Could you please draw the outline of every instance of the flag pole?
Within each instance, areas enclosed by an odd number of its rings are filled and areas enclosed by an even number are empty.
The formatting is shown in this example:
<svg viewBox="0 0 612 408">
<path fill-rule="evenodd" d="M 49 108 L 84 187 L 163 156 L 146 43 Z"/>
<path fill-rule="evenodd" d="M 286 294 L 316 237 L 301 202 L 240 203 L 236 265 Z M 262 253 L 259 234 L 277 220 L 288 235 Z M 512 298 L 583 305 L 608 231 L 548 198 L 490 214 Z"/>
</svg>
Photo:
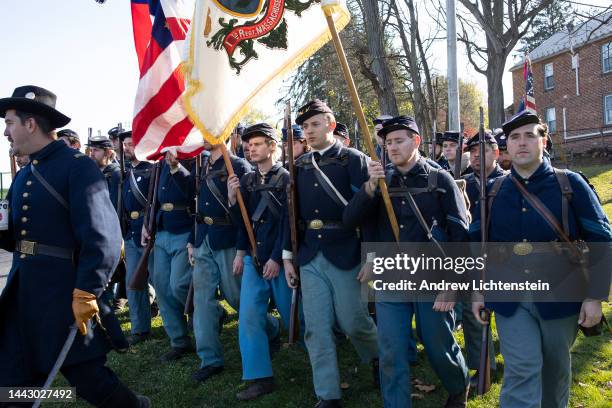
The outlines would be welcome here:
<svg viewBox="0 0 612 408">
<path fill-rule="evenodd" d="M 365 117 L 357 91 L 348 63 L 344 49 L 338 34 L 332 15 L 334 4 L 322 6 L 335 48 L 349 91 L 354 109 L 360 126 L 364 131 L 368 129 L 367 121 Z M 379 179 L 379 186 L 394 236 L 397 242 L 399 242 L 399 227 L 397 219 L 394 212 L 386 184 L 384 179 Z M 363 138 L 371 158 L 379 161 L 370 135 Z"/>
<path fill-rule="evenodd" d="M 253 261 L 258 271 L 260 271 L 257 255 L 257 249 L 255 237 L 253 229 L 241 192 L 240 188 L 236 189 L 237 199 L 245 228 L 250 242 Z M 235 174 L 232 166 L 226 144 L 222 143 L 220 144 L 224 162 L 228 173 L 228 178 L 232 177 Z"/>
</svg>

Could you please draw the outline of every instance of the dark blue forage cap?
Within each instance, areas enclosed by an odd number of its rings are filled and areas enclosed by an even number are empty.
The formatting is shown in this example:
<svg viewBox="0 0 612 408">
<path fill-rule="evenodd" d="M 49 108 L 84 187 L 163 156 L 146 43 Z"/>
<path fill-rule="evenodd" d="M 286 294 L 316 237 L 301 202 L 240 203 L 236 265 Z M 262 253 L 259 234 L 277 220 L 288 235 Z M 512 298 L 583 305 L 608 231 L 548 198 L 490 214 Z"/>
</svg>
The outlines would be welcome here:
<svg viewBox="0 0 612 408">
<path fill-rule="evenodd" d="M 501 128 L 494 130 L 494 136 L 496 140 L 500 150 L 506 150 L 507 148 L 506 140 L 506 136 Z"/>
<path fill-rule="evenodd" d="M 102 135 L 98 136 L 92 136 L 88 141 L 88 142 L 86 146 L 90 147 L 105 148 L 113 148 L 113 145 L 111 140 L 109 137 Z"/>
<path fill-rule="evenodd" d="M 347 127 L 344 123 L 337 122 L 333 134 L 342 137 L 346 139 L 349 139 L 349 132 Z"/>
<path fill-rule="evenodd" d="M 388 133 L 393 131 L 401 129 L 405 129 L 420 135 L 420 132 L 418 126 L 413 118 L 405 115 L 394 117 L 383 122 L 383 126 L 378 132 L 378 136 L 385 138 Z"/>
<path fill-rule="evenodd" d="M 466 149 L 470 149 L 471 147 L 479 145 L 480 140 L 479 133 L 477 133 L 469 139 L 468 140 L 466 145 Z M 486 143 L 490 145 L 497 144 L 496 140 L 491 133 L 487 132 L 484 133 L 484 137 L 485 143 Z"/>
<path fill-rule="evenodd" d="M 535 113 L 525 110 L 520 112 L 513 117 L 508 121 L 502 125 L 503 132 L 507 136 L 509 136 L 513 130 L 517 129 L 517 128 L 527 124 L 540 124 L 540 119 Z"/>
<path fill-rule="evenodd" d="M 459 136 L 460 136 L 459 132 L 453 131 L 446 131 L 442 136 L 440 139 L 442 142 L 447 141 L 458 143 L 459 143 Z"/>
<path fill-rule="evenodd" d="M 318 114 L 331 113 L 333 114 L 333 111 L 325 103 L 318 99 L 309 102 L 303 106 L 298 110 L 297 115 L 295 122 L 301 126 L 303 122 L 312 117 Z"/>
<path fill-rule="evenodd" d="M 292 127 L 293 135 L 294 140 L 300 140 L 304 139 L 304 136 L 302 128 L 298 125 L 293 123 Z M 285 142 L 287 141 L 287 131 L 284 127 L 282 130 L 282 141 Z"/>
<path fill-rule="evenodd" d="M 274 128 L 268 124 L 264 122 L 258 123 L 254 125 L 247 127 L 241 137 L 243 141 L 248 141 L 250 138 L 258 136 L 263 136 L 272 140 L 279 142 L 278 137 Z"/>
</svg>

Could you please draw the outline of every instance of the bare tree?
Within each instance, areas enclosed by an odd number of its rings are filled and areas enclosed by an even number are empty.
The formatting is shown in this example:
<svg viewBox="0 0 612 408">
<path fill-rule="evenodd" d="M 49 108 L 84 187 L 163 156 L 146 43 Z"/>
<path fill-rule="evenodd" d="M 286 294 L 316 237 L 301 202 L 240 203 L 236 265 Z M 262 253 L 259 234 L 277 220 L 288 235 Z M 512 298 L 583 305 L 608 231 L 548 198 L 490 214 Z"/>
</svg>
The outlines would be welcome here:
<svg viewBox="0 0 612 408">
<path fill-rule="evenodd" d="M 370 61 L 366 62 L 364 54 L 361 54 L 360 63 L 360 68 L 362 72 L 372 83 L 373 88 L 377 95 L 381 112 L 395 116 L 399 114 L 391 70 L 389 67 L 387 56 L 385 52 L 384 30 L 378 0 L 360 0 L 359 2 L 363 12 L 365 32 L 369 57 Z"/>
<path fill-rule="evenodd" d="M 502 83 L 502 79 L 507 58 L 517 43 L 528 31 L 538 13 L 551 4 L 554 0 L 458 0 L 472 16 L 470 21 L 460 17 L 459 21 L 462 28 L 462 33 L 459 40 L 466 45 L 468 59 L 476 71 L 486 76 L 487 80 L 488 102 L 488 114 L 490 126 L 499 126 L 504 120 L 504 99 Z M 476 44 L 477 38 L 473 28 L 475 23 L 484 31 L 486 38 L 486 46 Z"/>
</svg>

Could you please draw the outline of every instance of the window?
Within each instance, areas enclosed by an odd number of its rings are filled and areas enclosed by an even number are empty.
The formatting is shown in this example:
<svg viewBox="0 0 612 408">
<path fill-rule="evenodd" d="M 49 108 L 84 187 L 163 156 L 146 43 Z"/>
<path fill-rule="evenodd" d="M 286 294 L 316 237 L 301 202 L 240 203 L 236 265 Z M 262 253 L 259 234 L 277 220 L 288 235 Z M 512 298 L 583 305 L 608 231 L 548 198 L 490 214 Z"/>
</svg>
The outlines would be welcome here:
<svg viewBox="0 0 612 408">
<path fill-rule="evenodd" d="M 612 125 L 612 94 L 611 94 L 604 96 L 604 117 L 605 125 Z"/>
<path fill-rule="evenodd" d="M 549 108 L 546 108 L 546 113 L 545 115 L 548 128 L 549 132 L 552 133 L 556 132 L 556 115 L 554 106 Z"/>
<path fill-rule="evenodd" d="M 552 89 L 554 88 L 553 69 L 553 63 L 549 63 L 544 65 L 544 89 L 547 90 Z"/>
<path fill-rule="evenodd" d="M 608 42 L 608 43 L 602 45 L 601 51 L 602 57 L 602 69 L 603 73 L 612 72 L 612 42 Z"/>
</svg>

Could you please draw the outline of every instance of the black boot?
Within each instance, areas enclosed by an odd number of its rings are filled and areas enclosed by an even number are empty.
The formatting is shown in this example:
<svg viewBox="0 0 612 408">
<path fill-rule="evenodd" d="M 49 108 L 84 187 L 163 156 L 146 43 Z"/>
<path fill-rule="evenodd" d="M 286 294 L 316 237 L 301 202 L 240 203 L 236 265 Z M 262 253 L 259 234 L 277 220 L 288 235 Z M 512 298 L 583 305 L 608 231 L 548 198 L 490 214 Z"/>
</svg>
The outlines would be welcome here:
<svg viewBox="0 0 612 408">
<path fill-rule="evenodd" d="M 242 391 L 237 394 L 237 399 L 243 401 L 248 401 L 253 400 L 262 396 L 273 392 L 275 388 L 274 380 L 273 377 L 269 377 L 257 379 L 252 381 L 246 389 Z"/>
<path fill-rule="evenodd" d="M 120 381 L 118 385 L 110 395 L 102 404 L 98 405 L 101 408 L 113 408 L 117 407 L 130 408 L 146 408 L 150 407 L 150 400 L 145 396 L 135 394 L 135 393 L 122 383 Z"/>
<path fill-rule="evenodd" d="M 461 392 L 457 394 L 451 395 L 448 398 L 444 407 L 447 408 L 467 408 L 467 402 L 469 391 L 469 382 L 468 386 Z"/>
</svg>

